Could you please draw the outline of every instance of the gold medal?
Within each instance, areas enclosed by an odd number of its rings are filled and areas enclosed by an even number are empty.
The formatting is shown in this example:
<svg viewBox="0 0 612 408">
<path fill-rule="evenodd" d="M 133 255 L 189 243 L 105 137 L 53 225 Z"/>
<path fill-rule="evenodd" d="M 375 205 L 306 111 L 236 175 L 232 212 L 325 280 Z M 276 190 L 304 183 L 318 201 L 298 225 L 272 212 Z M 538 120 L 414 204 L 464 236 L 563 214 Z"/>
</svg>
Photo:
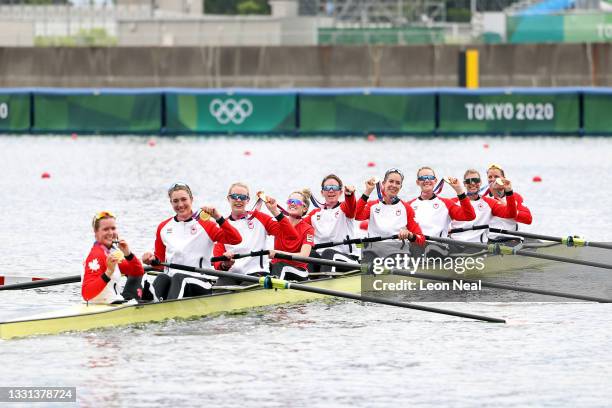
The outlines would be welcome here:
<svg viewBox="0 0 612 408">
<path fill-rule="evenodd" d="M 496 184 L 500 186 L 504 186 L 504 181 L 500 178 L 496 178 L 495 181 Z"/>
<path fill-rule="evenodd" d="M 121 262 L 122 261 L 125 259 L 123 252 L 120 250 L 116 250 L 112 252 L 111 255 L 117 262 Z"/>
<path fill-rule="evenodd" d="M 207 212 L 203 211 L 201 211 L 199 216 L 202 221 L 207 221 L 212 217 Z"/>
<path fill-rule="evenodd" d="M 269 202 L 269 197 L 262 191 L 258 191 L 260 192 L 257 192 L 256 196 L 260 199 L 266 203 Z"/>
</svg>

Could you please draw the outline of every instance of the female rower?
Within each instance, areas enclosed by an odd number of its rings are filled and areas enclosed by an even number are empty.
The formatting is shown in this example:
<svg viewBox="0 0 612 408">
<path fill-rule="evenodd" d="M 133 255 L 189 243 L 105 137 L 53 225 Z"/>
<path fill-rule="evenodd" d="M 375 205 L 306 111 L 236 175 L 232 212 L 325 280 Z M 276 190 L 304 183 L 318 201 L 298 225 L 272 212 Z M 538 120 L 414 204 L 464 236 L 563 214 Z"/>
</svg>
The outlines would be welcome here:
<svg viewBox="0 0 612 408">
<path fill-rule="evenodd" d="M 368 201 L 369 196 L 376 186 L 376 182 L 374 178 L 367 180 L 365 184 L 365 191 L 357 203 L 355 220 L 369 220 L 368 227 L 368 236 L 385 236 L 398 235 L 398 239 L 407 239 L 420 245 L 424 244 L 425 240 L 420 227 L 414 218 L 414 212 L 407 203 L 399 199 L 398 195 L 402 187 L 404 176 L 398 169 L 390 169 L 385 174 L 382 184 L 382 200 L 378 200 Z"/>
<path fill-rule="evenodd" d="M 287 253 L 300 256 L 309 256 L 314 244 L 314 228 L 303 219 L 308 210 L 311 193 L 307 188 L 301 191 L 295 191 L 289 195 L 287 202 L 287 215 L 298 236 L 298 239 L 290 239 L 280 236 L 275 236 L 274 245 L 274 250 L 270 251 L 271 264 L 270 267 L 270 273 L 282 279 L 295 280 L 302 281 L 308 278 L 307 263 L 276 258 L 276 253 Z"/>
<path fill-rule="evenodd" d="M 519 231 L 518 223 L 528 224 L 532 224 L 532 216 L 530 210 L 524 205 L 522 196 L 514 191 L 513 195 L 516 202 L 517 213 L 514 218 L 504 218 L 493 216 L 488 225 L 492 228 L 502 229 Z M 487 170 L 487 174 L 488 180 L 491 185 L 491 194 L 495 200 L 503 204 L 507 203 L 507 194 L 503 186 L 493 182 L 499 178 L 505 181 L 505 173 L 501 166 L 492 163 Z M 501 240 L 516 239 L 517 237 L 493 233 L 489 233 L 489 240 Z"/>
<path fill-rule="evenodd" d="M 227 220 L 233 227 L 237 229 L 242 237 L 242 242 L 237 245 L 233 245 L 221 242 L 215 244 L 213 253 L 215 257 L 224 256 L 228 259 L 214 263 L 215 269 L 250 275 L 262 275 L 267 268 L 268 261 L 267 256 L 233 259 L 234 254 L 245 253 L 263 250 L 266 246 L 266 240 L 269 235 L 277 237 L 283 241 L 297 240 L 299 238 L 295 229 L 289 220 L 279 209 L 275 199 L 269 197 L 265 202 L 266 206 L 276 220 L 268 215 L 256 210 L 251 213 L 247 211 L 246 207 L 250 200 L 249 187 L 245 184 L 238 182 L 232 184 L 229 189 L 227 198 L 231 208 L 231 213 Z M 230 279 L 220 278 L 215 285 L 232 284 L 237 283 Z"/>
<path fill-rule="evenodd" d="M 111 212 L 101 211 L 94 216 L 92 223 L 95 239 L 93 246 L 84 264 L 84 273 L 82 277 L 82 296 L 84 300 L 94 303 L 121 303 L 126 300 L 139 299 L 143 293 L 141 284 L 144 271 L 140 260 L 133 255 L 126 241 L 118 238 L 115 216 Z M 122 274 L 127 276 L 127 280 L 124 285 L 121 278 Z M 116 243 L 118 248 L 112 247 Z"/>
<path fill-rule="evenodd" d="M 325 200 L 324 204 L 312 210 L 304 220 L 314 227 L 314 240 L 315 244 L 326 242 L 340 242 L 354 237 L 355 231 L 354 221 L 356 208 L 355 186 L 344 186 L 340 178 L 333 173 L 323 178 L 321 185 L 321 193 Z M 359 258 L 353 245 L 342 245 L 320 250 L 315 254 L 327 259 L 353 261 Z M 346 198 L 344 202 L 340 202 L 340 198 L 343 193 Z M 324 270 L 331 270 L 331 268 L 320 268 Z"/>
<path fill-rule="evenodd" d="M 475 226 L 489 225 L 493 216 L 507 219 L 511 219 L 515 218 L 517 213 L 516 204 L 510 180 L 505 179 L 504 184 L 505 195 L 507 199 L 505 204 L 490 197 L 480 196 L 481 182 L 480 173 L 474 169 L 468 169 L 464 175 L 464 184 L 469 198 L 476 214 L 476 218 L 471 221 L 460 221 L 452 220 L 450 225 L 451 229 L 450 234 L 453 229 L 463 229 L 467 231 L 452 233 L 451 238 L 461 241 L 478 242 L 486 243 L 488 239 L 487 236 L 487 229 L 470 229 Z M 456 202 L 458 198 L 451 199 Z"/>
<path fill-rule="evenodd" d="M 447 237 L 449 227 L 451 220 L 466 221 L 474 220 L 476 215 L 473 208 L 458 179 L 454 178 L 448 178 L 450 186 L 454 189 L 457 194 L 457 202 L 447 198 L 438 197 L 434 191 L 437 182 L 437 178 L 433 169 L 424 165 L 417 172 L 416 184 L 422 190 L 418 197 L 411 200 L 409 204 L 414 211 L 416 219 L 425 235 L 440 237 Z"/>
<path fill-rule="evenodd" d="M 174 183 L 167 192 L 173 209 L 176 215 L 162 222 L 157 229 L 154 253 L 147 252 L 143 256 L 143 262 L 147 264 L 153 264 L 157 262 L 167 262 L 202 268 L 211 268 L 210 260 L 215 242 L 221 242 L 235 245 L 241 243 L 241 237 L 239 233 L 231 224 L 226 221 L 214 207 L 202 207 L 199 216 L 194 215 L 192 207 L 193 197 L 190 187 L 183 183 Z M 211 293 L 211 284 L 216 278 L 211 276 L 188 272 L 176 272 L 165 267 L 165 273 L 158 275 L 153 283 L 153 294 L 156 299 L 174 299 Z M 215 221 L 210 220 L 211 216 Z"/>
</svg>

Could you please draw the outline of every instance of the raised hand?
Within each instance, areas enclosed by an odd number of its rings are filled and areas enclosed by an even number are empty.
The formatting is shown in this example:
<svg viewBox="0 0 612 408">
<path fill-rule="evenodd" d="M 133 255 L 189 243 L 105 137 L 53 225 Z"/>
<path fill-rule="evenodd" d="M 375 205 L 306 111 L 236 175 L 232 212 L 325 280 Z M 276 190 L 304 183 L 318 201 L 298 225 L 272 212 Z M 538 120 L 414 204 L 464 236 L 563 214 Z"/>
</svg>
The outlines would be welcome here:
<svg viewBox="0 0 612 408">
<path fill-rule="evenodd" d="M 276 217 L 280 212 L 276 199 L 275 199 L 271 197 L 267 197 L 267 201 L 265 201 L 265 205 L 272 215 Z"/>
<path fill-rule="evenodd" d="M 464 191 L 463 185 L 460 183 L 459 179 L 458 179 L 454 177 L 446 177 L 445 180 L 455 191 L 457 195 L 461 195 Z"/>
<path fill-rule="evenodd" d="M 376 185 L 376 178 L 374 177 L 372 177 L 366 181 L 365 184 L 365 189 L 364 194 L 368 196 L 371 194 L 374 189 Z"/>
</svg>

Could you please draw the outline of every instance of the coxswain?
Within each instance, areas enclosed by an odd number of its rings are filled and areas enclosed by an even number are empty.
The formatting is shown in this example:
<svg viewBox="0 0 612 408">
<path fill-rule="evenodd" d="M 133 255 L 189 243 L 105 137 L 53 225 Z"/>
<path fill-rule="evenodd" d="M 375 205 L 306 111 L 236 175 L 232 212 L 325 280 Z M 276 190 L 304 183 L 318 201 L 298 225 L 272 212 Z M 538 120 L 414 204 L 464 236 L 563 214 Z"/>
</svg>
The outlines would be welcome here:
<svg viewBox="0 0 612 408">
<path fill-rule="evenodd" d="M 84 263 L 84 272 L 82 276 L 82 297 L 87 302 L 105 304 L 122 303 L 127 300 L 138 299 L 142 298 L 142 278 L 144 274 L 143 266 L 138 258 L 134 256 L 125 240 L 118 237 L 116 219 L 115 215 L 108 211 L 101 211 L 94 216 L 92 223 L 95 241 Z M 123 281 L 121 275 L 127 276 L 127 281 Z"/>
</svg>

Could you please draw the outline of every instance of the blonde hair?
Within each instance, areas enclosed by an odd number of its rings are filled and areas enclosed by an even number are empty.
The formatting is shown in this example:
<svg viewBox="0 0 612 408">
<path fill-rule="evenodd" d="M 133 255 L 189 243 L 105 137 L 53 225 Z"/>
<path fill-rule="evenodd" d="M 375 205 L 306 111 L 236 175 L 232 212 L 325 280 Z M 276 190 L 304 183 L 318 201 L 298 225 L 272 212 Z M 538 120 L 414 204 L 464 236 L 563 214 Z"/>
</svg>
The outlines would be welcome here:
<svg viewBox="0 0 612 408">
<path fill-rule="evenodd" d="M 304 215 L 307 212 L 310 205 L 310 199 L 312 195 L 311 190 L 306 188 L 299 191 L 294 191 L 289 195 L 293 194 L 297 194 L 301 195 L 304 203 Z"/>
<path fill-rule="evenodd" d="M 420 171 L 425 170 L 427 169 L 432 171 L 434 176 L 435 177 L 436 177 L 436 173 L 435 172 L 431 167 L 427 166 L 421 166 L 417 171 L 417 178 L 418 178 Z"/>
<path fill-rule="evenodd" d="M 471 168 L 466 170 L 463 177 L 466 178 L 468 174 L 473 173 L 478 174 L 479 179 L 481 177 L 480 172 L 475 169 Z"/>
<path fill-rule="evenodd" d="M 503 178 L 504 176 L 505 178 L 505 173 L 503 168 L 500 165 L 493 163 L 489 165 L 487 169 L 487 173 L 492 169 L 496 169 L 500 171 Z"/>
<path fill-rule="evenodd" d="M 245 183 L 241 182 L 236 182 L 232 184 L 231 184 L 228 190 L 228 195 L 231 194 L 231 190 L 235 187 L 241 187 L 246 189 L 247 191 L 247 195 L 250 195 L 250 190 L 248 186 Z"/>
<path fill-rule="evenodd" d="M 101 220 L 106 219 L 113 218 L 111 219 L 116 219 L 115 215 L 109 211 L 101 211 L 97 213 L 93 216 L 92 222 L 92 226 L 95 233 L 99 228 L 99 227 Z"/>
</svg>

